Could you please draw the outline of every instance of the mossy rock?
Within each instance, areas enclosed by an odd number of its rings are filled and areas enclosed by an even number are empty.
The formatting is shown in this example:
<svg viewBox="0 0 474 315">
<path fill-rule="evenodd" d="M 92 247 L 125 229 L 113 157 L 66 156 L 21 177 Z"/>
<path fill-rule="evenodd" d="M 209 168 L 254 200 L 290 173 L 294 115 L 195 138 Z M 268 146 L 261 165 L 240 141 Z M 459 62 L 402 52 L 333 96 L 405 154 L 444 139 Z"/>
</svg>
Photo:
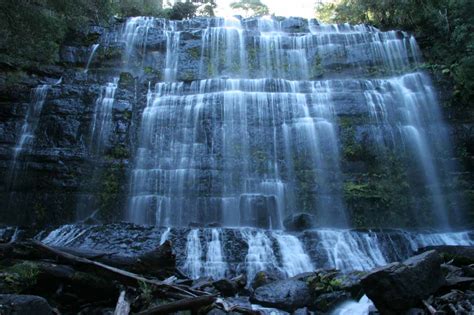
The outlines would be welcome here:
<svg viewBox="0 0 474 315">
<path fill-rule="evenodd" d="M 129 86 L 135 83 L 135 79 L 131 73 L 125 72 L 121 72 L 123 73 L 120 73 L 119 85 L 122 86 Z"/>
<path fill-rule="evenodd" d="M 15 294 L 23 293 L 27 291 L 36 285 L 40 271 L 36 264 L 31 262 L 22 262 L 6 268 L 0 271 L 0 291 L 3 293 L 17 293 Z"/>
</svg>

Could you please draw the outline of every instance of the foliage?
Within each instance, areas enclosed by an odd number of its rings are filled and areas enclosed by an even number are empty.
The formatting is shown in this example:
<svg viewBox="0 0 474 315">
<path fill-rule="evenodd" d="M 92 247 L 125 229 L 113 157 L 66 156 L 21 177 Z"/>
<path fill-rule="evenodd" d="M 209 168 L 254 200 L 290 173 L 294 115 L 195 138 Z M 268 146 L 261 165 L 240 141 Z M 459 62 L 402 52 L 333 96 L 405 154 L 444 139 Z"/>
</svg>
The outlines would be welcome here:
<svg viewBox="0 0 474 315">
<path fill-rule="evenodd" d="M 259 0 L 240 0 L 236 2 L 233 2 L 230 4 L 231 8 L 238 10 L 242 10 L 243 11 L 245 16 L 247 17 L 254 16 L 259 16 L 268 15 L 269 11 L 268 7 Z"/>
<path fill-rule="evenodd" d="M 108 0 L 78 0 L 74 1 L 52 0 L 39 0 L 35 1 L 21 0 L 5 0 L 0 2 L 0 53 L 4 61 L 25 67 L 40 63 L 51 63 L 57 60 L 60 45 L 68 35 L 79 33 L 81 28 L 89 22 L 100 23 L 105 21 L 112 13 L 112 3 Z"/>
<path fill-rule="evenodd" d="M 382 29 L 400 29 L 413 32 L 418 39 L 426 60 L 438 74 L 449 78 L 454 82 L 452 104 L 468 106 L 474 97 L 474 15 L 474 1 L 470 0 L 342 0 L 337 4 L 327 4 L 318 7 L 317 17 L 326 22 L 332 22 L 367 23 L 372 24 Z"/>
<path fill-rule="evenodd" d="M 307 283 L 310 289 L 312 294 L 316 296 L 320 295 L 321 293 L 330 292 L 336 291 L 340 289 L 343 283 L 341 278 L 339 278 L 337 272 L 330 272 L 326 273 L 324 272 L 320 272 L 315 275 L 308 278 Z"/>
<path fill-rule="evenodd" d="M 171 11 L 169 11 L 169 15 L 167 17 L 172 20 L 179 20 L 191 18 L 195 16 L 197 10 L 197 6 L 190 1 L 185 1 L 187 2 L 176 2 L 173 6 Z"/>
<path fill-rule="evenodd" d="M 120 0 L 115 6 L 114 8 L 117 14 L 124 17 L 133 16 L 155 16 L 159 17 L 163 15 L 162 0 Z"/>
<path fill-rule="evenodd" d="M 198 14 L 213 16 L 216 5 L 215 0 L 189 0 L 183 3 L 178 2 L 170 9 L 162 9 L 162 0 L 34 0 L 1 0 L 0 5 L 0 54 L 2 61 L 19 68 L 28 68 L 44 64 L 50 64 L 59 60 L 59 48 L 66 41 L 81 42 L 85 45 L 90 45 L 84 31 L 89 24 L 100 24 L 105 25 L 109 23 L 114 15 L 119 17 L 138 16 L 151 16 L 175 19 L 182 19 L 194 17 Z"/>
<path fill-rule="evenodd" d="M 33 263 L 25 261 L 14 265 L 5 269 L 0 272 L 0 289 L 5 293 L 22 293 L 29 288 L 35 285 L 38 277 L 39 273 L 38 267 Z"/>
</svg>

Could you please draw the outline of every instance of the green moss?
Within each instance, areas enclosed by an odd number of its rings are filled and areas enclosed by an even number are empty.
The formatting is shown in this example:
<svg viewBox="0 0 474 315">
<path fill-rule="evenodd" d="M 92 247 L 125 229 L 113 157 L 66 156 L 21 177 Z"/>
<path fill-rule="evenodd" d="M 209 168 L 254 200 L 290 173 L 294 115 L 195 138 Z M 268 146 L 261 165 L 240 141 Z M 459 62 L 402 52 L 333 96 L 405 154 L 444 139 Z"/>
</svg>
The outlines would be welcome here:
<svg viewBox="0 0 474 315">
<path fill-rule="evenodd" d="M 193 59 L 197 60 L 201 58 L 201 48 L 199 47 L 194 47 L 187 49 L 187 54 Z"/>
<path fill-rule="evenodd" d="M 370 149 L 371 147 L 362 142 L 356 140 L 356 133 L 355 126 L 358 125 L 364 124 L 368 118 L 363 116 L 355 117 L 350 117 L 346 116 L 340 118 L 340 124 L 342 128 L 341 132 L 342 148 L 343 157 L 348 161 L 361 161 L 371 163 L 376 159 L 376 153 Z"/>
<path fill-rule="evenodd" d="M 23 262 L 14 265 L 5 269 L 0 272 L 0 288 L 3 293 L 22 293 L 26 291 L 30 288 L 36 285 L 39 272 L 39 270 L 35 264 L 30 262 Z"/>
<path fill-rule="evenodd" d="M 307 283 L 313 296 L 318 296 L 323 293 L 331 292 L 340 290 L 342 285 L 342 279 L 337 278 L 339 272 L 319 272 L 313 276 L 308 278 Z"/>
<path fill-rule="evenodd" d="M 15 71 L 13 72 L 9 72 L 7 76 L 6 75 L 5 86 L 7 87 L 11 87 L 16 85 L 20 83 L 23 79 L 28 77 L 26 73 L 22 71 Z"/>
<path fill-rule="evenodd" d="M 195 80 L 196 80 L 195 74 L 191 71 L 186 71 L 188 72 L 181 73 L 180 77 L 183 81 L 187 81 L 189 82 Z"/>
<path fill-rule="evenodd" d="M 314 79 L 322 77 L 324 74 L 324 68 L 322 65 L 322 59 L 320 55 L 317 55 L 314 59 L 313 64 L 311 69 L 312 73 L 311 74 L 311 78 Z"/>
<path fill-rule="evenodd" d="M 266 152 L 261 150 L 256 149 L 251 152 L 253 163 L 255 166 L 255 170 L 258 174 L 262 175 L 266 173 L 268 170 L 268 164 L 269 158 Z"/>
<path fill-rule="evenodd" d="M 108 151 L 107 156 L 108 158 L 115 159 L 127 159 L 130 157 L 130 153 L 128 149 L 125 145 L 117 145 Z"/>
<path fill-rule="evenodd" d="M 411 198 L 412 195 L 410 186 L 403 162 L 392 156 L 388 155 L 383 157 L 383 161 L 372 161 L 370 167 L 370 172 L 363 174 L 359 174 L 355 179 L 347 180 L 344 184 L 344 197 L 349 210 L 350 209 L 353 226 L 362 228 L 374 226 L 385 227 L 397 226 L 398 227 L 407 227 L 416 226 L 417 222 L 410 210 L 414 202 Z M 418 209 L 417 217 L 424 217 L 429 222 L 429 214 L 424 214 L 422 209 Z"/>
<path fill-rule="evenodd" d="M 120 75 L 119 84 L 123 86 L 127 86 L 132 84 L 136 81 L 135 80 L 132 74 L 127 72 L 121 72 Z"/>
<path fill-rule="evenodd" d="M 153 299 L 153 286 L 143 281 L 139 281 L 139 286 L 140 298 L 147 304 L 151 303 Z"/>
<path fill-rule="evenodd" d="M 99 181 L 100 185 L 98 194 L 99 212 L 102 219 L 107 222 L 112 222 L 121 217 L 121 206 L 124 196 L 126 195 L 125 190 L 126 173 L 124 161 L 117 162 L 112 162 L 104 171 Z"/>
<path fill-rule="evenodd" d="M 98 60 L 103 62 L 104 61 L 119 59 L 122 57 L 123 50 L 121 48 L 117 47 L 108 47 L 104 48 L 101 48 L 98 50 L 97 57 Z"/>
<path fill-rule="evenodd" d="M 126 111 L 123 113 L 123 117 L 126 121 L 130 121 L 132 118 L 132 111 Z"/>
</svg>

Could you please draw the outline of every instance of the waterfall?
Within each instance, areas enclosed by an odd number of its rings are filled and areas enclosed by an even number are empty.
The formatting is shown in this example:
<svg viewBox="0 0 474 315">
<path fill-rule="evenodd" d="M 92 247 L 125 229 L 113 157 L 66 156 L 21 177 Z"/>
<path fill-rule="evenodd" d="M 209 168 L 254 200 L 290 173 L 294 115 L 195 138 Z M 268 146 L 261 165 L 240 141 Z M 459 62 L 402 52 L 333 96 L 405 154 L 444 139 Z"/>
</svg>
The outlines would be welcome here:
<svg viewBox="0 0 474 315">
<path fill-rule="evenodd" d="M 123 61 L 126 70 L 129 70 L 136 67 L 135 63 L 141 66 L 143 63 L 146 50 L 146 44 L 149 30 L 156 25 L 156 19 L 152 17 L 132 17 L 126 20 L 122 33 L 121 40 L 125 45 L 125 51 L 123 55 Z"/>
<path fill-rule="evenodd" d="M 204 251 L 201 244 L 200 231 L 196 229 L 190 231 L 187 237 L 185 256 L 186 256 L 183 269 L 192 279 L 196 279 L 202 276 L 206 276 L 215 279 L 220 279 L 226 276 L 227 268 L 227 264 L 222 251 L 222 247 L 220 239 L 220 233 L 218 229 L 211 229 L 211 239 L 207 243 L 207 251 L 203 262 L 203 255 Z"/>
<path fill-rule="evenodd" d="M 323 252 L 326 252 L 327 261 L 328 265 L 324 267 L 331 267 L 342 270 L 367 270 L 387 264 L 388 262 L 382 253 L 377 237 L 376 233 L 367 233 L 359 234 L 348 231 L 332 230 L 322 230 L 317 232 L 320 239 L 320 245 Z"/>
<path fill-rule="evenodd" d="M 171 82 L 176 80 L 178 59 L 179 54 L 178 53 L 180 38 L 180 32 L 175 31 L 176 24 L 172 21 L 170 21 L 170 30 L 165 31 L 166 39 L 166 57 L 164 73 L 164 81 Z"/>
<path fill-rule="evenodd" d="M 227 270 L 227 265 L 222 251 L 222 247 L 220 239 L 220 234 L 218 229 L 211 229 L 212 239 L 208 244 L 208 248 L 206 256 L 206 261 L 204 264 L 204 275 L 217 279 L 224 278 Z"/>
<path fill-rule="evenodd" d="M 90 54 L 88 60 L 88 61 L 85 68 L 84 73 L 87 73 L 89 69 L 91 63 L 96 52 L 100 45 L 101 44 L 95 44 L 93 45 L 92 45 Z"/>
<path fill-rule="evenodd" d="M 434 92 L 428 77 L 415 69 L 420 59 L 420 53 L 413 37 L 402 32 L 385 32 L 363 25 L 324 25 L 311 21 L 297 33 L 286 32 L 281 22 L 271 18 L 260 18 L 255 21 L 234 18 L 209 20 L 200 37 L 201 45 L 184 49 L 188 31 L 194 31 L 190 22 L 170 22 L 137 18 L 128 20 L 123 37 L 128 43 L 126 55 L 142 54 L 148 33 L 153 29 L 164 36 L 166 44 L 162 73 L 164 81 L 150 87 L 138 132 L 138 146 L 131 175 L 131 190 L 127 215 L 132 223 L 185 226 L 193 222 L 203 223 L 216 222 L 229 226 L 247 226 L 281 230 L 283 219 L 297 210 L 315 214 L 320 227 L 348 227 L 350 223 L 344 200 L 344 178 L 342 174 L 339 130 L 346 112 L 360 115 L 370 130 L 366 146 L 375 146 L 379 161 L 387 161 L 392 155 L 403 159 L 412 193 L 411 199 L 424 198 L 428 202 L 423 213 L 415 204 L 407 210 L 420 226 L 426 225 L 426 216 L 430 216 L 437 228 L 449 228 L 457 210 L 449 211 L 444 191 L 451 167 L 447 158 L 438 159 L 437 152 L 450 152 Z M 199 70 L 191 76 L 187 58 L 199 58 Z M 347 65 L 347 71 L 356 73 L 351 80 L 339 68 L 341 64 Z M 384 74 L 385 78 L 372 78 L 371 68 Z"/>
<path fill-rule="evenodd" d="M 414 156 L 413 170 L 418 169 L 421 174 L 421 178 L 423 185 L 420 193 L 426 193 L 430 196 L 431 206 L 436 225 L 441 228 L 449 228 L 450 224 L 447 208 L 447 201 L 444 197 L 441 185 L 444 180 L 439 172 L 448 170 L 452 167 L 445 160 L 437 161 L 434 152 L 442 152 L 442 150 L 449 150 L 449 142 L 447 138 L 447 130 L 442 124 L 435 94 L 429 78 L 424 73 L 414 72 L 394 78 L 365 81 L 361 83 L 366 87 L 365 95 L 371 116 L 375 124 L 372 131 L 376 137 L 380 152 L 388 146 L 394 146 L 400 155 L 409 154 Z M 460 217 L 458 209 L 454 208 L 452 217 Z"/>
<path fill-rule="evenodd" d="M 202 274 L 202 270 L 203 266 L 202 259 L 203 254 L 201 245 L 200 236 L 200 230 L 193 230 L 189 232 L 187 237 L 186 250 L 186 259 L 183 268 L 190 278 L 195 279 L 199 278 Z"/>
<path fill-rule="evenodd" d="M 277 240 L 279 245 L 280 251 L 282 258 L 282 268 L 290 278 L 291 277 L 301 273 L 314 271 L 314 268 L 309 257 L 305 252 L 301 243 L 298 238 L 292 235 L 286 234 L 277 233 L 273 235 Z"/>
<path fill-rule="evenodd" d="M 66 225 L 52 231 L 47 235 L 37 236 L 43 242 L 52 246 L 81 248 L 130 255 L 137 255 L 154 249 L 166 240 L 170 240 L 177 258 L 177 263 L 188 276 L 194 279 L 205 276 L 215 279 L 239 274 L 245 272 L 250 285 L 256 274 L 261 271 L 266 271 L 273 275 L 290 277 L 299 273 L 312 271 L 318 269 L 338 269 L 344 272 L 369 270 L 396 261 L 402 261 L 413 255 L 421 247 L 441 245 L 451 245 L 474 246 L 473 232 L 437 233 L 420 231 L 416 232 L 409 232 L 401 230 L 381 230 L 365 231 L 334 229 L 322 229 L 307 231 L 300 234 L 289 234 L 279 231 L 268 231 L 248 228 L 238 229 L 212 228 L 197 229 L 179 228 L 159 228 L 141 227 L 131 224 L 113 224 L 109 225 Z M 248 248 L 243 253 L 239 248 Z"/>
<path fill-rule="evenodd" d="M 245 258 L 246 272 L 249 283 L 253 280 L 258 272 L 269 270 L 269 271 L 278 269 L 278 263 L 273 250 L 272 242 L 267 236 L 264 231 L 254 231 L 250 229 L 245 229 L 240 232 L 248 245 L 248 252 Z"/>
<path fill-rule="evenodd" d="M 13 156 L 8 176 L 8 184 L 9 188 L 12 188 L 18 175 L 17 164 L 20 157 L 27 150 L 31 149 L 34 140 L 37 127 L 39 123 L 40 117 L 47 94 L 50 87 L 49 85 L 41 85 L 31 90 L 31 100 L 24 119 L 17 142 L 13 150 Z"/>
<path fill-rule="evenodd" d="M 115 98 L 115 93 L 117 89 L 119 78 L 114 78 L 114 81 L 108 83 L 101 88 L 100 94 L 95 103 L 95 106 L 91 129 L 91 140 L 90 149 L 93 154 L 98 154 L 102 153 L 108 143 L 108 139 L 112 131 L 112 111 Z"/>
<path fill-rule="evenodd" d="M 385 32 L 366 25 L 326 25 L 310 20 L 293 29 L 283 21 L 269 17 L 251 19 L 219 18 L 173 21 L 148 17 L 134 17 L 127 20 L 114 43 L 124 49 L 120 67 L 113 75 L 123 71 L 130 72 L 136 79 L 132 126 L 129 189 L 126 218 L 130 223 L 167 227 L 152 234 L 150 244 L 162 244 L 167 240 L 177 241 L 183 271 L 193 279 L 205 276 L 217 279 L 245 270 L 250 281 L 262 270 L 289 277 L 319 268 L 336 268 L 344 271 L 367 270 L 407 257 L 423 246 L 444 244 L 473 245 L 472 236 L 469 232 L 444 233 L 455 225 L 460 212 L 450 196 L 450 179 L 453 170 L 451 150 L 434 88 L 428 75 L 419 69 L 421 56 L 414 37 L 398 30 Z M 377 163 L 387 167 L 393 158 L 399 161 L 410 204 L 400 212 L 420 228 L 431 227 L 443 233 L 369 230 L 349 230 L 360 214 L 345 194 L 349 184 L 359 183 L 359 178 L 372 175 L 385 176 L 382 171 L 371 172 Z M 103 86 L 96 101 L 91 130 L 90 152 L 97 158 L 106 153 L 114 129 L 112 113 L 118 82 L 116 78 Z M 66 246 L 95 241 L 84 236 L 97 233 L 92 227 L 88 231 L 69 229 L 49 235 L 44 242 L 60 246 L 59 238 L 67 239 Z M 285 219 L 301 212 L 315 215 L 316 229 L 293 234 L 284 233 Z M 351 160 L 350 151 L 362 147 L 370 157 Z M 27 113 L 25 139 L 34 134 L 33 119 Z M 248 250 L 239 256 L 227 249 L 232 242 Z M 45 91 L 41 102 L 40 92 L 31 103 L 43 106 Z M 92 46 L 86 72 L 99 44 Z M 16 148 L 20 151 L 28 140 L 20 140 Z M 346 144 L 349 132 L 355 149 Z"/>
</svg>

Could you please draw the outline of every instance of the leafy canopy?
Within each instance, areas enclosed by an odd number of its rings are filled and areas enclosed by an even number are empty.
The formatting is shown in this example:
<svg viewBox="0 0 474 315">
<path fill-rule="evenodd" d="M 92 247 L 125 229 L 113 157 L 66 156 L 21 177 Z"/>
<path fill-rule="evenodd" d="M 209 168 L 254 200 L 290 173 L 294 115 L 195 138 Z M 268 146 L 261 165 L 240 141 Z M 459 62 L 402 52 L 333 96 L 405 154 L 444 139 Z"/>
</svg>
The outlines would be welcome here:
<svg viewBox="0 0 474 315">
<path fill-rule="evenodd" d="M 231 8 L 238 10 L 242 10 L 243 11 L 245 16 L 247 17 L 254 16 L 259 16 L 268 15 L 269 11 L 268 7 L 259 0 L 240 0 L 236 2 L 233 2 L 230 4 Z"/>
</svg>

